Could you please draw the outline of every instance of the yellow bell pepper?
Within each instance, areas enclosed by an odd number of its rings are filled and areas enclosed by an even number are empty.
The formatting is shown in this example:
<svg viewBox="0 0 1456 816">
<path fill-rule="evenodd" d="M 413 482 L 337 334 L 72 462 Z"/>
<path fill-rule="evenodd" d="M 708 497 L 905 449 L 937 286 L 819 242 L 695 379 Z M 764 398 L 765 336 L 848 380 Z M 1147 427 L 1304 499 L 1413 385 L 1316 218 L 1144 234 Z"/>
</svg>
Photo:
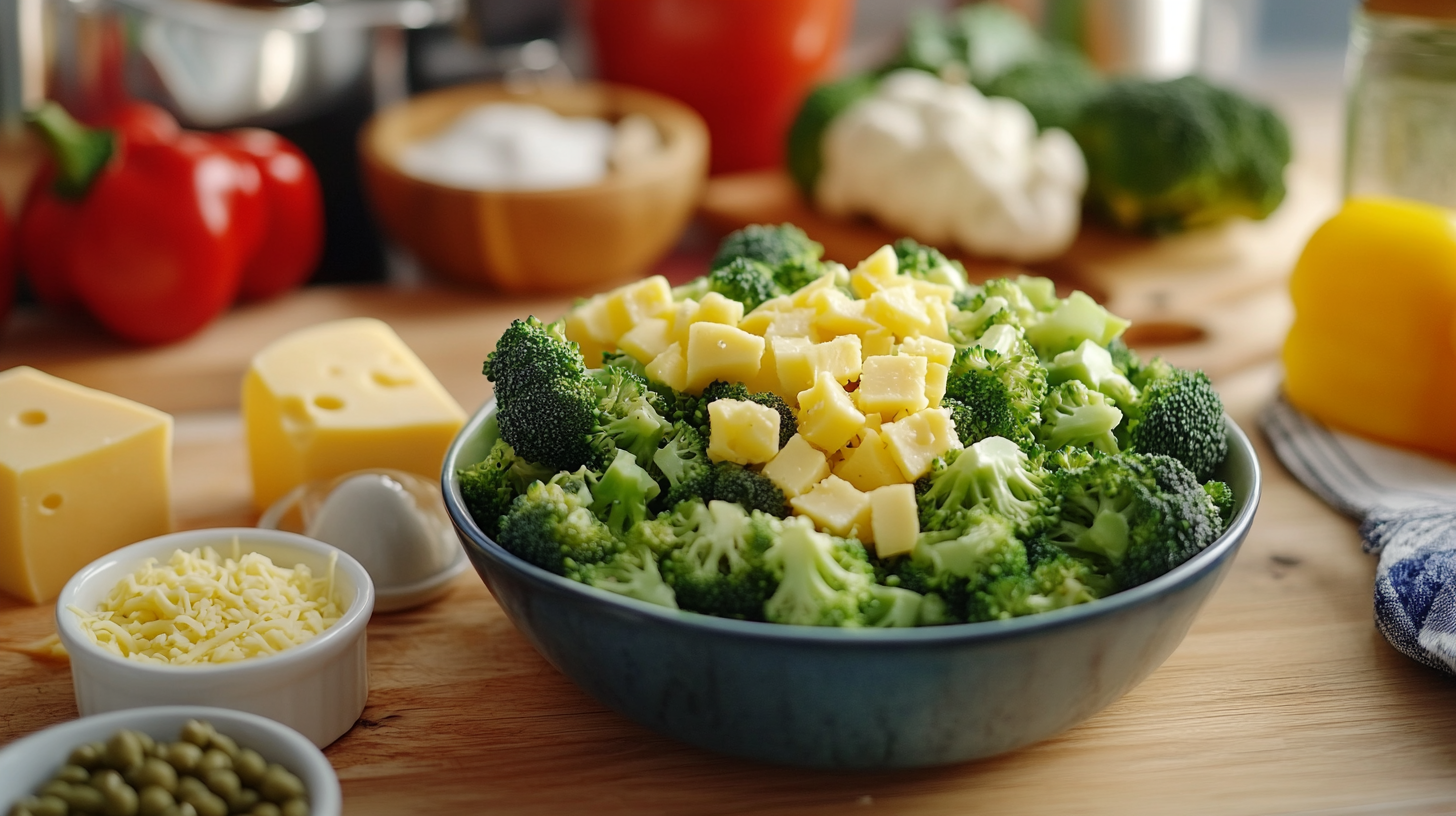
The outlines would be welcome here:
<svg viewBox="0 0 1456 816">
<path fill-rule="evenodd" d="M 1294 405 L 1326 425 L 1379 440 L 1448 457 L 1456 457 L 1456 281 L 1456 213 L 1426 204 L 1388 199 L 1352 199 L 1313 235 L 1296 265 L 1290 284 L 1296 315 L 1284 348 L 1287 396 Z"/>
</svg>

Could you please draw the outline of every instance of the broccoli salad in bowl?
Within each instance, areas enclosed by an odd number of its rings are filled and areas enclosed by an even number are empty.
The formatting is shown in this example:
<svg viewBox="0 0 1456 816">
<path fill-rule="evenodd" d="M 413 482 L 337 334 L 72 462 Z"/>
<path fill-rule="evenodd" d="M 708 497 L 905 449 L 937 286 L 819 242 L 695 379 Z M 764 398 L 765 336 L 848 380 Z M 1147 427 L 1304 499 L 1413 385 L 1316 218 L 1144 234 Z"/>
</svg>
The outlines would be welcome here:
<svg viewBox="0 0 1456 816">
<path fill-rule="evenodd" d="M 850 627 L 907 627 L 1004 619 L 1086 603 L 1157 578 L 1204 549 L 1223 533 L 1235 504 L 1227 484 L 1210 480 L 1228 453 L 1222 404 L 1206 375 L 1139 358 L 1118 339 L 1128 325 L 1079 291 L 1059 298 L 1050 280 L 1025 276 L 970 285 L 960 265 L 908 239 L 877 251 L 852 269 L 821 260 L 822 248 L 791 225 L 748 227 L 725 238 L 708 275 L 674 289 L 655 277 L 585 300 L 560 321 L 518 320 L 505 332 L 483 366 L 495 389 L 499 438 L 483 460 L 457 471 L 461 497 L 479 527 L 505 550 L 544 570 L 642 601 L 715 616 L 787 624 Z"/>
</svg>

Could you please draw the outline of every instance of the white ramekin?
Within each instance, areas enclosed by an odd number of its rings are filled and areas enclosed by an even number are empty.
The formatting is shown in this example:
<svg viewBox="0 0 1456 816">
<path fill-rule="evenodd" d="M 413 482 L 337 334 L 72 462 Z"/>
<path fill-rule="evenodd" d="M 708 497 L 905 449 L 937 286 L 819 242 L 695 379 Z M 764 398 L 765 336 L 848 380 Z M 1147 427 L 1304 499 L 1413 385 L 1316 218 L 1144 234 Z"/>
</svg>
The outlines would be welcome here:
<svg viewBox="0 0 1456 816">
<path fill-rule="evenodd" d="M 104 740 L 122 729 L 142 731 L 157 740 L 176 741 L 183 725 L 191 718 L 211 722 L 218 732 L 234 739 L 242 747 L 253 749 L 270 762 L 277 762 L 299 777 L 307 788 L 312 816 L 340 816 L 342 795 L 337 777 L 327 758 L 304 736 L 272 720 L 239 711 L 199 706 L 165 706 L 117 711 L 62 723 L 22 738 L 0 750 L 0 812 L 7 812 L 14 802 L 34 792 L 57 772 L 73 749 L 84 743 Z"/>
<path fill-rule="evenodd" d="M 122 548 L 88 565 L 71 578 L 57 599 L 56 614 L 58 633 L 70 656 L 76 701 L 82 716 L 147 706 L 204 705 L 254 713 L 287 725 L 323 748 L 352 728 L 365 706 L 367 695 L 366 627 L 373 611 L 374 591 L 368 574 L 355 559 L 327 544 L 294 533 L 254 528 L 212 528 L 165 535 Z M 174 551 L 210 546 L 225 556 L 230 555 L 235 537 L 243 552 L 260 552 L 281 566 L 307 565 L 316 576 L 325 575 L 331 554 L 336 554 L 336 589 L 346 610 L 340 620 L 317 637 L 275 655 L 210 666 L 174 666 L 129 660 L 97 647 L 83 631 L 72 608 L 95 610 L 106 595 L 148 557 L 165 563 Z"/>
</svg>

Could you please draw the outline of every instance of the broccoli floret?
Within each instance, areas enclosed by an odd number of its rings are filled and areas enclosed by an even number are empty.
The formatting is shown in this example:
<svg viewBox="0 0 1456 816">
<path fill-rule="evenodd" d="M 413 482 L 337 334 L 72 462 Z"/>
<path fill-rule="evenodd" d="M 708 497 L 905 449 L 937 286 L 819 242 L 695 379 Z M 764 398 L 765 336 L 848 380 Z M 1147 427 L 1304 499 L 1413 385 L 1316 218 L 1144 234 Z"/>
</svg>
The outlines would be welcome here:
<svg viewBox="0 0 1456 816">
<path fill-rule="evenodd" d="M 959 451 L 953 451 L 916 485 L 921 529 L 927 531 L 954 531 L 965 527 L 972 521 L 972 511 L 978 507 L 1004 519 L 1019 528 L 1032 529 L 1047 509 L 1042 482 L 1043 474 L 1028 471 L 1028 457 L 1013 441 L 1000 437 L 990 437 Z"/>
<path fill-rule="evenodd" d="M 706 442 L 691 424 L 678 421 L 666 437 L 663 446 L 652 455 L 656 471 L 662 475 L 663 482 L 659 505 L 664 509 L 671 509 L 681 502 L 711 495 L 715 472 L 706 452 Z"/>
<path fill-rule="evenodd" d="M 823 255 L 823 245 L 811 240 L 800 228 L 791 224 L 774 225 L 749 225 L 728 235 L 721 243 L 709 267 L 716 269 L 739 257 L 759 262 L 771 268 L 793 261 L 816 261 Z"/>
<path fill-rule="evenodd" d="M 776 580 L 765 565 L 764 554 L 779 535 L 779 521 L 759 513 L 749 514 L 740 506 L 720 501 L 705 503 L 694 501 L 679 505 L 671 514 L 664 517 L 672 528 L 679 545 L 662 559 L 661 567 L 665 580 L 674 590 L 682 608 L 725 617 L 753 620 L 764 620 L 764 604 L 776 588 Z"/>
<path fill-rule="evenodd" d="M 1014 335 L 1014 328 L 1005 326 L 1013 338 L 1008 353 L 992 347 L 978 345 L 958 350 L 949 369 L 945 396 L 968 408 L 967 435 L 962 435 L 962 444 L 991 436 L 1001 436 L 1025 443 L 1031 441 L 1040 422 L 1040 406 L 1046 395 L 1046 373 L 1036 355 L 1024 341 Z"/>
<path fill-rule="evenodd" d="M 1099 571 L 1087 560 L 1077 558 L 1059 550 L 1055 556 L 1044 558 L 1025 571 L 999 576 L 974 593 L 968 615 L 971 620 L 994 620 L 1039 613 L 1084 603 L 1104 597 L 1117 589 L 1114 581 Z"/>
<path fill-rule="evenodd" d="M 602 368 L 620 368 L 628 371 L 647 381 L 646 366 L 634 357 L 622 351 L 607 351 L 602 353 Z M 653 386 L 650 379 L 649 387 Z"/>
<path fill-rule="evenodd" d="M 713 269 L 707 277 L 709 290 L 742 303 L 746 311 L 751 311 L 769 299 L 784 294 L 774 278 L 772 269 L 762 262 L 744 257 L 737 257 Z"/>
<path fill-rule="evenodd" d="M 1086 106 L 1103 91 L 1106 83 L 1082 55 L 1071 48 L 1054 47 L 1037 57 L 1015 65 L 986 82 L 980 83 L 980 89 L 988 96 L 1008 97 L 1022 103 L 1032 115 L 1041 131 L 1051 128 L 1071 129 Z"/>
<path fill-rule="evenodd" d="M 872 75 L 856 75 L 814 87 L 801 105 L 789 129 L 786 140 L 786 163 L 789 173 L 803 194 L 809 199 L 813 198 L 816 184 L 823 167 L 822 145 L 823 137 L 832 121 L 855 103 L 872 94 L 878 83 L 878 78 Z"/>
<path fill-rule="evenodd" d="M 1143 364 L 1137 353 L 1126 344 L 1122 338 L 1118 337 L 1113 339 L 1107 346 L 1107 350 L 1112 361 L 1114 367 L 1130 380 L 1139 372 Z"/>
<path fill-rule="evenodd" d="M 1052 389 L 1043 403 L 1041 410 L 1042 423 L 1038 431 L 1038 440 L 1049 450 L 1058 450 L 1068 446 L 1089 447 L 1106 454 L 1116 454 L 1120 448 L 1113 430 L 1120 424 L 1123 414 L 1102 393 L 1091 391 L 1079 380 L 1069 380 Z"/>
<path fill-rule="evenodd" d="M 1231 522 L 1235 508 L 1235 497 L 1230 487 L 1226 483 L 1218 481 L 1208 481 L 1203 486 L 1217 509 L 1224 526 Z"/>
<path fill-rule="evenodd" d="M 772 480 L 760 473 L 730 462 L 718 462 L 714 466 L 711 499 L 740 504 L 744 509 L 782 518 L 788 515 L 789 507 L 782 491 Z"/>
<path fill-rule="evenodd" d="M 779 449 L 783 448 L 797 432 L 797 419 L 794 412 L 781 397 L 771 392 L 762 392 L 749 395 L 748 401 L 773 409 L 780 415 L 779 434 Z"/>
<path fill-rule="evenodd" d="M 571 471 L 598 460 L 601 455 L 588 438 L 597 425 L 597 395 L 586 375 L 586 368 L 577 344 L 566 340 L 562 323 L 543 324 L 534 317 L 513 321 L 484 363 L 483 372 L 494 385 L 501 436 L 518 455 L 558 471 Z"/>
<path fill-rule="evenodd" d="M 647 602 L 674 609 L 679 607 L 673 590 L 664 580 L 653 552 L 648 546 L 638 544 L 628 546 L 621 552 L 606 561 L 588 564 L 577 564 L 569 570 L 566 577 L 602 589 Z"/>
<path fill-rule="evenodd" d="M 1076 291 L 1047 310 L 1039 310 L 1033 318 L 1024 323 L 1026 339 L 1034 346 L 1038 355 L 1044 360 L 1052 360 L 1061 353 L 1075 349 L 1088 340 L 1095 346 L 1104 348 L 1129 326 L 1130 322 L 1112 314 L 1085 293 Z"/>
<path fill-rule="evenodd" d="M 656 411 L 657 394 L 650 389 L 646 379 L 619 366 L 589 371 L 587 380 L 596 387 L 598 409 L 595 428 L 588 441 L 600 457 L 590 464 L 603 468 L 611 463 L 617 450 L 625 450 L 633 454 L 639 464 L 646 467 L 671 424 Z"/>
<path fill-rule="evenodd" d="M 973 506 L 957 520 L 961 523 L 954 528 L 943 530 L 931 529 L 921 533 L 911 554 L 911 560 L 928 567 L 935 574 L 947 574 L 966 579 L 975 579 L 974 583 L 988 581 L 1001 575 L 1023 572 L 1027 569 L 1027 552 L 1015 533 L 1017 525 L 1004 516 L 984 506 Z"/>
<path fill-rule="evenodd" d="M 776 589 L 764 605 L 765 618 L 770 622 L 802 625 L 855 627 L 865 625 L 863 608 L 873 603 L 873 569 L 862 547 L 852 540 L 837 539 L 814 530 L 807 520 L 796 518 L 782 523 L 780 535 L 764 554 L 764 562 L 777 581 Z"/>
<path fill-rule="evenodd" d="M 622 546 L 609 529 L 591 510 L 592 496 L 579 474 L 559 474 L 549 482 L 537 482 L 530 485 L 524 494 L 516 498 L 509 513 L 502 519 L 497 541 L 506 550 L 539 567 L 564 576 L 570 568 L 609 560 L 622 550 Z"/>
<path fill-rule="evenodd" d="M 1061 472 L 1056 477 L 1060 520 L 1046 531 L 1048 542 L 1064 549 L 1092 556 L 1109 566 L 1108 572 L 1120 590 L 1140 584 L 1169 571 L 1213 542 L 1222 532 L 1224 526 L 1218 505 L 1189 470 L 1172 457 L 1127 453 L 1101 458 L 1085 468 Z"/>
<path fill-rule="evenodd" d="M 951 260 L 934 247 L 923 245 L 908 237 L 897 240 L 893 245 L 899 274 L 934 283 L 951 286 L 959 293 L 970 289 L 964 266 L 958 261 Z"/>
<path fill-rule="evenodd" d="M 773 279 L 784 294 L 792 294 L 823 276 L 830 270 L 817 259 L 803 258 L 797 258 L 780 264 L 773 268 Z"/>
<path fill-rule="evenodd" d="M 910 557 L 900 557 L 887 564 L 881 564 L 876 572 L 878 582 L 885 587 L 906 589 L 922 596 L 921 625 L 933 625 L 965 622 L 970 596 L 969 580 L 946 571 L 937 571 L 931 561 L 918 561 Z"/>
<path fill-rule="evenodd" d="M 618 450 L 612 463 L 591 488 L 592 499 L 591 510 L 605 522 L 614 535 L 622 538 L 629 528 L 641 522 L 648 517 L 648 504 L 660 493 L 660 487 L 647 471 L 637 464 L 636 458 L 627 450 Z"/>
<path fill-rule="evenodd" d="M 531 482 L 549 479 L 554 472 L 547 468 L 531 463 L 516 455 L 513 449 L 502 439 L 498 439 L 484 460 L 459 471 L 458 475 L 461 494 L 467 508 L 477 523 L 486 534 L 494 538 L 499 532 L 501 518 L 508 513 L 516 496 L 521 495 Z"/>
<path fill-rule="evenodd" d="M 1169 455 L 1183 463 L 1201 480 L 1209 480 L 1226 456 L 1228 451 L 1223 421 L 1223 406 L 1219 395 L 1203 372 L 1178 369 L 1157 360 L 1141 369 L 1136 383 L 1140 388 L 1140 398 L 1127 406 L 1126 440 L 1128 448 L 1143 453 Z"/>
<path fill-rule="evenodd" d="M 1156 234 L 1177 231 L 1237 215 L 1260 219 L 1272 212 L 1284 198 L 1283 171 L 1291 156 L 1288 130 L 1272 111 L 1246 98 L 1191 76 L 1164 82 L 1129 80 L 1116 82 L 1084 108 L 1072 131 L 1087 160 L 1089 179 L 1087 197 L 1090 208 L 1121 228 Z"/>
<path fill-rule="evenodd" d="M 1138 392 L 1121 368 L 1117 366 L 1110 350 L 1097 345 L 1090 340 L 1084 340 L 1076 349 L 1057 354 L 1047 366 L 1048 384 L 1055 386 L 1071 380 L 1079 381 L 1087 387 L 1112 399 L 1120 406 L 1130 405 L 1137 400 Z"/>
</svg>

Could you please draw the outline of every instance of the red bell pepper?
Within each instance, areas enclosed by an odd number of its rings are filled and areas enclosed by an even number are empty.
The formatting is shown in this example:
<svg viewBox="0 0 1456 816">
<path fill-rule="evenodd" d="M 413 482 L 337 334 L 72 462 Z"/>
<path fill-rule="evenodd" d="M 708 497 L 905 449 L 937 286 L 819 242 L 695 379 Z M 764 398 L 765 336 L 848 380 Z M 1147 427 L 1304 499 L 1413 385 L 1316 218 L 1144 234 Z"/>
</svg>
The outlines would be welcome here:
<svg viewBox="0 0 1456 816">
<path fill-rule="evenodd" d="M 129 142 L 144 140 L 162 142 L 172 141 L 180 135 L 181 129 L 176 119 L 168 111 L 154 104 L 132 100 L 128 100 L 111 108 L 102 115 L 93 120 L 88 120 L 88 124 L 117 131 Z"/>
<path fill-rule="evenodd" d="M 304 154 L 291 142 L 269 131 L 250 128 L 212 135 L 213 141 L 239 150 L 253 162 L 260 172 L 267 216 L 266 227 L 260 246 L 243 272 L 240 294 L 245 299 L 270 299 L 303 283 L 315 268 L 323 247 L 323 211 L 321 187 L 315 170 Z"/>
<path fill-rule="evenodd" d="M 31 118 L 52 147 L 56 168 L 54 184 L 36 190 L 31 203 L 66 214 L 51 223 L 61 243 L 54 258 L 59 276 L 85 308 L 114 334 L 137 343 L 160 343 L 181 339 L 199 330 L 228 307 L 236 295 L 243 268 L 258 245 L 264 217 L 261 181 L 256 166 L 198 136 L 183 134 L 170 141 L 118 138 L 115 131 L 83 128 L 57 106 L 47 105 Z"/>
<path fill-rule="evenodd" d="M 13 301 L 15 286 L 14 265 L 15 247 L 10 222 L 2 206 L 0 209 L 0 330 L 3 328 Z"/>
</svg>

